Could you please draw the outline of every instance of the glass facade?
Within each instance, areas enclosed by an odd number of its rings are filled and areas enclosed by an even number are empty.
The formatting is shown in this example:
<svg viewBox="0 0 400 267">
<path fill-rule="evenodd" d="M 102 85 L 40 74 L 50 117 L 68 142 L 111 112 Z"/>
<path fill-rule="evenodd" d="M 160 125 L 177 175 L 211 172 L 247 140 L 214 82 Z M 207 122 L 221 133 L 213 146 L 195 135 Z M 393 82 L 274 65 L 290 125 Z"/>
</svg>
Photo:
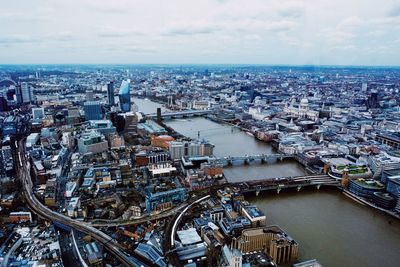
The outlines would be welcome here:
<svg viewBox="0 0 400 267">
<path fill-rule="evenodd" d="M 121 111 L 125 112 L 129 112 L 131 109 L 130 87 L 130 80 L 123 80 L 120 87 L 119 96 L 120 105 Z"/>
<path fill-rule="evenodd" d="M 101 103 L 97 101 L 88 101 L 84 103 L 85 120 L 86 118 L 87 122 L 89 120 L 100 120 L 103 118 L 102 109 Z"/>
</svg>

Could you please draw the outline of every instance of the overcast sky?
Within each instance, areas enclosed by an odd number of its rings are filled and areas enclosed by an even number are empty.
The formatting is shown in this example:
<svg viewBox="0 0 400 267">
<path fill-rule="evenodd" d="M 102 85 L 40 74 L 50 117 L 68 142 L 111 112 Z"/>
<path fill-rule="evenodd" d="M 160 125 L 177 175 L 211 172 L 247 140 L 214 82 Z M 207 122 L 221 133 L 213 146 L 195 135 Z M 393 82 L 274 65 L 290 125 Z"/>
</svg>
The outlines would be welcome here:
<svg viewBox="0 0 400 267">
<path fill-rule="evenodd" d="M 0 0 L 0 63 L 199 63 L 288 64 L 339 65 L 400 65 L 400 0 L 209 0 L 29 0 Z"/>
</svg>

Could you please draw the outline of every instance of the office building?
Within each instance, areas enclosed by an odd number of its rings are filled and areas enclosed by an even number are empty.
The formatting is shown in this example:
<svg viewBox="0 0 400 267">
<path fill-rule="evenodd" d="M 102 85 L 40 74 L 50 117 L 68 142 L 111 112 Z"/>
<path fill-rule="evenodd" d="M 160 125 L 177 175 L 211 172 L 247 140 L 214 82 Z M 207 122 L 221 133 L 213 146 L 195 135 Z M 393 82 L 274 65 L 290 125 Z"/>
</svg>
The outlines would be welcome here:
<svg viewBox="0 0 400 267">
<path fill-rule="evenodd" d="M 21 85 L 16 85 L 15 91 L 15 95 L 16 99 L 15 99 L 17 104 L 22 104 L 23 102 L 22 90 Z"/>
<path fill-rule="evenodd" d="M 169 143 L 169 150 L 171 157 L 171 159 L 175 160 L 180 159 L 184 156 L 192 157 L 193 156 L 211 156 L 213 155 L 213 151 L 214 145 L 206 141 L 202 140 L 203 141 L 173 141 Z"/>
<path fill-rule="evenodd" d="M 33 101 L 33 96 L 32 87 L 26 83 L 21 83 L 21 87 L 22 101 L 24 103 L 29 103 Z"/>
<path fill-rule="evenodd" d="M 232 249 L 238 249 L 242 253 L 249 253 L 259 251 L 263 251 L 270 255 L 275 262 L 279 264 L 284 264 L 292 261 L 297 259 L 298 255 L 298 246 L 297 242 L 288 235 L 281 229 L 277 226 L 270 226 L 262 228 L 255 228 L 247 229 L 243 230 L 241 235 L 236 238 L 234 237 L 231 244 Z"/>
<path fill-rule="evenodd" d="M 88 130 L 78 135 L 77 138 L 78 152 L 83 153 L 100 153 L 108 150 L 108 143 L 104 136 L 100 133 L 94 130 Z"/>
<path fill-rule="evenodd" d="M 372 92 L 368 98 L 366 102 L 366 104 L 367 108 L 372 109 L 376 109 L 380 107 L 378 97 L 378 93 L 376 92 Z"/>
<path fill-rule="evenodd" d="M 372 199 L 374 192 L 379 192 L 384 190 L 385 186 L 381 183 L 378 181 L 371 179 L 364 179 L 360 178 L 358 179 L 350 180 L 349 183 L 349 188 L 348 186 L 349 191 L 361 197 Z"/>
<path fill-rule="evenodd" d="M 400 149 L 400 135 L 399 133 L 395 133 L 383 132 L 384 133 L 377 134 L 375 138 L 375 140 L 383 144 L 393 147 L 397 149 Z"/>
<path fill-rule="evenodd" d="M 94 99 L 94 94 L 93 90 L 87 90 L 86 93 L 86 101 L 93 101 Z"/>
<path fill-rule="evenodd" d="M 11 148 L 10 146 L 3 146 L 0 151 L 0 164 L 1 162 L 0 171 L 0 175 L 6 175 L 10 173 L 13 169 L 13 160 Z"/>
<path fill-rule="evenodd" d="M 247 218 L 251 223 L 253 227 L 258 227 L 267 225 L 266 224 L 266 217 L 263 213 L 257 206 L 252 205 L 248 205 L 246 206 L 242 206 L 241 209 L 241 214 Z"/>
<path fill-rule="evenodd" d="M 368 84 L 366 83 L 362 83 L 361 91 L 364 93 L 366 93 L 367 92 Z"/>
<path fill-rule="evenodd" d="M 32 112 L 33 120 L 39 120 L 43 119 L 45 115 L 44 110 L 44 108 L 32 108 Z"/>
<path fill-rule="evenodd" d="M 153 210 L 160 211 L 165 210 L 171 208 L 175 205 L 177 205 L 183 202 L 187 199 L 187 192 L 185 188 L 176 188 L 174 189 L 173 189 L 161 192 L 151 193 L 147 195 L 146 196 L 146 205 L 148 212 L 155 211 Z"/>
<path fill-rule="evenodd" d="M 90 120 L 100 120 L 103 118 L 102 109 L 101 103 L 97 101 L 88 101 L 84 103 L 84 108 L 85 118 L 87 121 Z"/>
<path fill-rule="evenodd" d="M 239 250 L 235 249 L 230 249 L 226 244 L 222 249 L 224 260 L 227 264 L 226 266 L 233 267 L 242 267 L 242 254 Z"/>
<path fill-rule="evenodd" d="M 107 84 L 107 95 L 108 105 L 113 106 L 115 105 L 114 87 L 114 82 L 112 81 Z"/>
<path fill-rule="evenodd" d="M 123 80 L 120 87 L 119 93 L 119 97 L 120 107 L 121 111 L 125 112 L 129 112 L 131 109 L 131 105 L 130 86 L 130 81 L 129 79 L 127 80 Z"/>
<path fill-rule="evenodd" d="M 177 235 L 180 241 L 177 246 L 176 251 L 178 256 L 181 261 L 186 261 L 191 260 L 193 261 L 198 258 L 205 256 L 207 249 L 206 243 L 202 241 L 201 237 L 198 234 L 195 228 L 190 228 L 186 230 L 177 231 Z"/>
<path fill-rule="evenodd" d="M 285 234 L 279 234 L 274 238 L 272 239 L 269 250 L 269 255 L 270 255 L 276 264 L 281 265 L 289 263 L 297 259 L 298 257 L 298 245 L 296 241 L 294 240 L 289 236 Z"/>
<path fill-rule="evenodd" d="M 89 121 L 90 125 L 90 128 L 96 130 L 101 133 L 104 134 L 112 134 L 116 133 L 116 127 L 112 125 L 112 122 L 108 120 L 91 120 Z"/>
</svg>

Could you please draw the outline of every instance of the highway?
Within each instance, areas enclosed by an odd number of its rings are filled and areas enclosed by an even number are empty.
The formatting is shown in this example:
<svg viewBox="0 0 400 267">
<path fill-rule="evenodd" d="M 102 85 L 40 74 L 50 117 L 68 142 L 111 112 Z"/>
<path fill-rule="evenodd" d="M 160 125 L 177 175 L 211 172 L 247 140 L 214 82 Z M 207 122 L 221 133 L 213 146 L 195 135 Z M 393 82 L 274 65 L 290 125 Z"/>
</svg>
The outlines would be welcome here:
<svg viewBox="0 0 400 267">
<path fill-rule="evenodd" d="M 16 165 L 17 174 L 22 184 L 22 189 L 27 203 L 32 212 L 43 218 L 54 222 L 58 222 L 91 236 L 100 243 L 116 258 L 123 264 L 128 267 L 147 266 L 154 266 L 154 264 L 146 258 L 136 253 L 132 256 L 128 255 L 111 237 L 99 230 L 84 222 L 74 220 L 57 212 L 55 212 L 45 206 L 37 199 L 32 190 L 33 186 L 30 174 L 30 163 L 26 160 L 25 153 L 25 145 L 23 141 L 18 142 L 16 140 L 13 146 L 14 158 L 16 161 L 15 167 Z"/>
</svg>

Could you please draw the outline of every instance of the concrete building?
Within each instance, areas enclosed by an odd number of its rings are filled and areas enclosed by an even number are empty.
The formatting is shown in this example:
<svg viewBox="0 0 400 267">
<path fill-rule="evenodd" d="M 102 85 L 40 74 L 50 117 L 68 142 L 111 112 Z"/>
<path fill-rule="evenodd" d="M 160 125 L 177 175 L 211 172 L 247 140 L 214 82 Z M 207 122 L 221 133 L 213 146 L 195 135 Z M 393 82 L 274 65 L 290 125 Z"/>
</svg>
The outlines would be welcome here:
<svg viewBox="0 0 400 267">
<path fill-rule="evenodd" d="M 173 141 L 169 143 L 169 150 L 171 157 L 171 159 L 175 160 L 180 159 L 185 156 L 191 157 L 194 156 L 212 156 L 213 154 L 213 150 L 214 146 L 210 143 L 206 141 L 202 140 L 203 141 L 196 140 L 198 141 Z"/>
<path fill-rule="evenodd" d="M 242 206 L 241 209 L 241 214 L 245 216 L 248 220 L 249 219 L 253 227 L 258 227 L 267 225 L 266 224 L 266 217 L 263 213 L 257 206 L 252 205 L 248 205 L 246 206 Z"/>
<path fill-rule="evenodd" d="M 272 257 L 273 260 L 278 264 L 285 264 L 292 261 L 297 259 L 298 255 L 298 243 L 289 236 L 281 229 L 277 226 L 269 226 L 262 228 L 255 228 L 247 229 L 243 230 L 241 235 L 237 238 L 234 237 L 231 244 L 231 249 L 237 249 L 243 253 L 247 253 L 259 251 L 263 251 Z"/>
<path fill-rule="evenodd" d="M 22 83 L 21 84 L 21 89 L 22 99 L 23 103 L 31 103 L 33 100 L 33 94 L 32 87 L 26 83 L 24 82 Z"/>
<path fill-rule="evenodd" d="M 78 135 L 77 138 L 78 152 L 83 153 L 89 153 L 87 152 L 96 153 L 100 153 L 108 150 L 108 143 L 104 136 L 100 133 L 94 130 L 88 130 Z"/>
<path fill-rule="evenodd" d="M 89 121 L 90 125 L 90 128 L 96 130 L 101 133 L 104 134 L 112 134 L 116 133 L 116 127 L 114 126 L 113 125 L 111 121 L 107 120 L 91 120 Z"/>
<path fill-rule="evenodd" d="M 294 240 L 289 236 L 285 234 L 277 234 L 271 241 L 270 247 L 269 250 L 269 255 L 273 258 L 274 262 L 280 265 L 286 264 L 295 260 L 298 258 L 298 245 L 296 241 Z"/>
<path fill-rule="evenodd" d="M 177 189 L 173 189 L 165 191 L 147 194 L 146 197 L 146 205 L 148 212 L 153 211 L 153 210 L 160 211 L 171 208 L 172 207 L 183 202 L 187 199 L 187 192 L 185 188 L 175 188 Z"/>
</svg>

